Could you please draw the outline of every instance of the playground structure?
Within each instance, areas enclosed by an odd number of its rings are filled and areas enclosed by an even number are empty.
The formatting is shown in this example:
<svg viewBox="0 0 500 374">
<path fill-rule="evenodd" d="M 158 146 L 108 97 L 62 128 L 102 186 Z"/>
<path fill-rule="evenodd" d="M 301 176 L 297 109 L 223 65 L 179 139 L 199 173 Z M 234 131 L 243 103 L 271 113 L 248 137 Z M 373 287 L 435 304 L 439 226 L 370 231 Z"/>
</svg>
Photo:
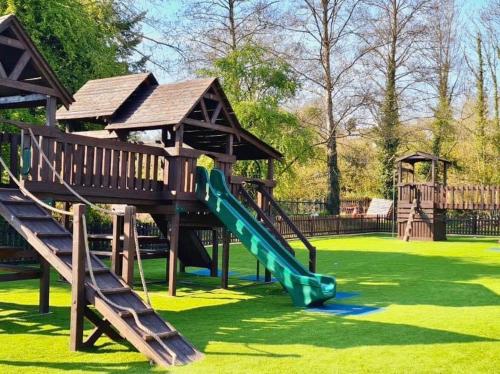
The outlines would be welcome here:
<svg viewBox="0 0 500 374">
<path fill-rule="evenodd" d="M 500 186 L 476 186 L 472 185 L 458 186 L 447 186 L 447 173 L 450 162 L 434 155 L 422 152 L 417 152 L 397 159 L 398 192 L 397 215 L 397 229 L 399 238 L 405 240 L 415 239 L 422 240 L 446 240 L 446 210 L 500 210 Z M 429 181 L 419 182 L 416 178 L 417 171 L 416 164 L 426 164 L 431 176 Z"/>
<path fill-rule="evenodd" d="M 49 307 L 49 271 L 52 266 L 72 287 L 70 347 L 73 351 L 92 346 L 103 333 L 114 340 L 126 339 L 151 360 L 160 365 L 185 364 L 203 357 L 175 328 L 165 321 L 133 291 L 134 261 L 140 262 L 139 238 L 135 229 L 137 212 L 150 214 L 168 241 L 168 293 L 174 297 L 176 293 L 178 267 L 195 266 L 209 269 L 212 276 L 218 275 L 218 244 L 216 229 L 223 227 L 221 287 L 228 288 L 229 248 L 229 232 L 238 237 L 266 268 L 266 280 L 271 280 L 271 271 L 289 292 L 295 304 L 301 306 L 318 305 L 335 296 L 335 278 L 316 275 L 316 250 L 281 210 L 281 218 L 300 239 L 309 252 L 309 270 L 305 269 L 294 257 L 293 250 L 275 228 L 269 213 L 271 208 L 280 209 L 273 197 L 274 179 L 274 162 L 283 158 L 280 153 L 241 127 L 217 79 L 205 79 L 160 86 L 152 74 L 141 74 L 90 81 L 72 97 L 63 86 L 14 16 L 0 17 L 0 109 L 45 107 L 46 127 L 2 118 L 1 123 L 9 125 L 0 135 L 1 154 L 0 179 L 0 214 L 36 251 L 40 269 L 25 268 L 22 253 L 11 247 L 2 252 L 0 268 L 12 272 L 0 280 L 20 280 L 40 277 L 40 312 L 47 312 Z M 85 220 L 86 204 L 113 215 L 111 269 L 89 251 Z M 233 175 L 232 166 L 239 160 L 263 160 L 267 162 L 267 179 L 247 178 Z M 211 257 L 202 244 L 195 230 L 212 230 L 214 237 Z M 215 169 L 209 173 L 196 165 L 201 155 L 213 159 Z M 96 326 L 85 342 L 83 337 L 84 317 Z M 81 132 L 82 124 L 88 122 L 103 126 L 101 131 Z M 124 209 L 105 210 L 94 204 L 127 205 Z M 65 204 L 63 210 L 46 203 L 47 199 Z M 149 144 L 133 143 L 141 133 Z M 256 192 L 255 198 L 245 189 L 249 184 Z M 56 127 L 57 121 L 66 126 L 66 133 Z M 235 196 L 240 197 L 248 208 L 244 207 Z M 62 217 L 61 223 L 50 212 Z"/>
</svg>

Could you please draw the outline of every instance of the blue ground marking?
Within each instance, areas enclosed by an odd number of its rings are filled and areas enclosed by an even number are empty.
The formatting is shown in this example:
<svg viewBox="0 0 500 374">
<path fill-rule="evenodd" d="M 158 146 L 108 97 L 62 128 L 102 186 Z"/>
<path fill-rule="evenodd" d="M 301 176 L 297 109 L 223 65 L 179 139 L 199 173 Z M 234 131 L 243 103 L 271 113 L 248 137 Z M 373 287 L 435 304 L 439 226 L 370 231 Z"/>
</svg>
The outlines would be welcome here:
<svg viewBox="0 0 500 374">
<path fill-rule="evenodd" d="M 366 315 L 382 311 L 385 309 L 383 308 L 368 306 L 353 305 L 335 304 L 330 304 L 317 308 L 312 308 L 307 311 L 314 312 L 325 313 L 332 314 L 340 316 L 357 316 Z"/>
<path fill-rule="evenodd" d="M 210 276 L 210 270 L 208 269 L 200 269 L 195 271 L 190 271 L 187 273 L 199 276 Z M 220 270 L 218 270 L 218 275 L 219 277 L 222 275 L 222 271 Z M 228 274 L 230 275 L 234 275 L 235 273 L 230 271 Z"/>
<path fill-rule="evenodd" d="M 494 248 L 489 248 L 490 251 L 493 251 L 500 252 L 500 248 L 498 247 L 492 247 Z"/>
<path fill-rule="evenodd" d="M 260 275 L 258 279 L 256 275 L 249 275 L 245 276 L 239 277 L 239 279 L 248 281 L 259 282 L 264 282 L 265 277 L 263 276 L 265 275 Z M 271 282 L 277 282 L 278 280 L 276 278 L 272 277 L 271 280 Z"/>
<path fill-rule="evenodd" d="M 337 292 L 335 298 L 338 299 L 344 299 L 358 296 L 361 294 L 358 292 Z"/>
</svg>

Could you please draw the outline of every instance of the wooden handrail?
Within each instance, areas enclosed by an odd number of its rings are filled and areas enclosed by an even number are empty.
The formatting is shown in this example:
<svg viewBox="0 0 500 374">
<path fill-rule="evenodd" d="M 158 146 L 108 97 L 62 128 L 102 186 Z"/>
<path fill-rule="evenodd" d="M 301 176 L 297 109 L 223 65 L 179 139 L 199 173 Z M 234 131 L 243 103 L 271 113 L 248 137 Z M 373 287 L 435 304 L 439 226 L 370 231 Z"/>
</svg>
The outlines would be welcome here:
<svg viewBox="0 0 500 374">
<path fill-rule="evenodd" d="M 316 272 L 316 249 L 290 219 L 288 216 L 270 194 L 261 186 L 259 186 L 259 190 L 270 203 L 277 211 L 285 222 L 292 228 L 292 230 L 295 234 L 302 242 L 309 251 L 309 270 L 312 272 Z"/>
<path fill-rule="evenodd" d="M 265 225 L 272 233 L 285 247 L 291 254 L 295 256 L 295 252 L 288 243 L 279 232 L 269 218 L 265 213 L 254 200 L 246 190 L 242 187 L 239 188 L 239 193 L 245 200 L 258 214 L 258 218 L 262 220 Z"/>
</svg>

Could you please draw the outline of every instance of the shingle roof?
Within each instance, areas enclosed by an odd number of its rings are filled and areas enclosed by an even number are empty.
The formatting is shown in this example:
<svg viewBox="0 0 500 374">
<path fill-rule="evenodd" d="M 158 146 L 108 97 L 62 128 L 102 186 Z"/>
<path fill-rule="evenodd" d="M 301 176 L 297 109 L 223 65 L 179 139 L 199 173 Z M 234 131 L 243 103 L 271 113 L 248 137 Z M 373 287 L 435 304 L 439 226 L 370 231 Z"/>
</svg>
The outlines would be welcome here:
<svg viewBox="0 0 500 374">
<path fill-rule="evenodd" d="M 411 154 L 406 155 L 396 159 L 396 162 L 404 161 L 407 162 L 416 162 L 430 160 L 441 161 L 447 163 L 451 163 L 450 161 L 432 154 L 424 152 L 418 151 Z"/>
<path fill-rule="evenodd" d="M 147 82 L 156 85 L 157 83 L 153 75 L 149 73 L 143 73 L 88 81 L 74 96 L 76 101 L 68 110 L 61 108 L 57 113 L 57 120 L 67 120 L 76 119 L 81 120 L 102 117 L 111 117 L 139 87 Z"/>
<path fill-rule="evenodd" d="M 208 79 L 199 79 L 175 83 L 156 86 L 143 91 L 135 97 L 133 102 L 125 106 L 117 114 L 106 128 L 107 130 L 124 129 L 136 127 L 152 127 L 164 125 L 170 125 L 180 123 L 184 117 L 188 114 L 198 101 L 203 94 L 209 89 L 216 79 L 210 78 Z"/>
</svg>

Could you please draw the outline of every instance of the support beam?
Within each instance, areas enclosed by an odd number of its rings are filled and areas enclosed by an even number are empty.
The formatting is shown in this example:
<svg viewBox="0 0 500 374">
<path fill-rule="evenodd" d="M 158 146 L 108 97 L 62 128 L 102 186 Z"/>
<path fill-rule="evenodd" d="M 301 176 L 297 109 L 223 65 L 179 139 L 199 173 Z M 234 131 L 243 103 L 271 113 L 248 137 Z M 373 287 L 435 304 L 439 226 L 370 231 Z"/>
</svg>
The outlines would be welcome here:
<svg viewBox="0 0 500 374">
<path fill-rule="evenodd" d="M 135 251 L 140 249 L 135 247 L 135 241 L 134 237 L 135 233 L 134 226 L 134 220 L 136 212 L 136 208 L 132 206 L 125 206 L 124 225 L 123 255 L 122 260 L 122 277 L 125 282 L 133 289 L 134 271 L 134 267 Z"/>
<path fill-rule="evenodd" d="M 47 96 L 46 111 L 46 125 L 49 126 L 55 126 L 57 121 L 56 120 L 57 103 L 57 99 L 53 96 L 49 96 L 48 98 Z"/>
<path fill-rule="evenodd" d="M 39 313 L 44 314 L 49 313 L 49 309 L 50 281 L 50 266 L 48 262 L 44 258 L 40 257 L 40 281 L 39 304 Z"/>
<path fill-rule="evenodd" d="M 111 269 L 116 275 L 120 276 L 122 267 L 122 244 L 121 237 L 124 231 L 124 216 L 113 215 L 113 226 L 111 248 Z"/>
<path fill-rule="evenodd" d="M 224 290 L 228 288 L 229 268 L 229 260 L 230 238 L 230 232 L 224 227 L 222 238 L 223 243 L 222 244 L 222 267 L 221 286 Z"/>
<path fill-rule="evenodd" d="M 85 205 L 81 204 L 74 205 L 73 232 L 72 281 L 72 297 L 70 323 L 70 351 L 77 351 L 83 348 L 84 309 L 85 305 L 85 291 L 84 287 L 85 273 L 85 254 L 83 228 L 82 221 L 82 217 L 85 213 Z"/>
<path fill-rule="evenodd" d="M 210 272 L 210 276 L 213 277 L 217 277 L 218 275 L 218 246 L 219 248 L 217 230 L 213 228 L 212 233 L 212 260 Z"/>
<path fill-rule="evenodd" d="M 26 51 L 25 51 L 18 61 L 16 65 L 9 76 L 9 79 L 14 80 L 18 80 L 21 75 L 26 67 L 31 58 L 30 52 Z"/>
<path fill-rule="evenodd" d="M 179 212 L 173 215 L 169 226 L 168 237 L 170 245 L 169 255 L 168 288 L 169 296 L 176 296 L 177 270 L 178 257 L 179 237 L 180 221 L 180 217 Z"/>
</svg>

